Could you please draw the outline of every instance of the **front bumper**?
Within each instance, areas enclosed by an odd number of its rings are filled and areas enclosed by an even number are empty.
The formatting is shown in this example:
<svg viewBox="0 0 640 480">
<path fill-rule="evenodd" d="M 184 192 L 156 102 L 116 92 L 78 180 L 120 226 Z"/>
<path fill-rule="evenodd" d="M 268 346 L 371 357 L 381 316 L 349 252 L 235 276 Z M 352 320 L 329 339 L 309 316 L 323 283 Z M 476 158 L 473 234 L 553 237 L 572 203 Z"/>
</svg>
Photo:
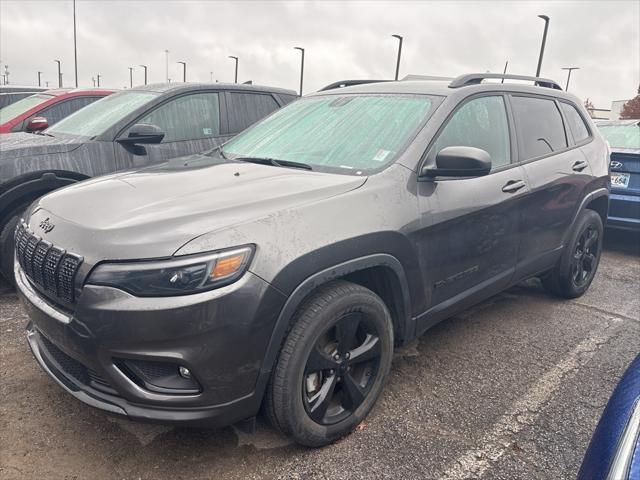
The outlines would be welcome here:
<svg viewBox="0 0 640 480">
<path fill-rule="evenodd" d="M 218 426 L 227 425 L 255 415 L 260 407 L 262 392 L 255 389 L 267 347 L 278 313 L 284 302 L 284 297 L 257 276 L 248 273 L 235 283 L 223 288 L 189 296 L 165 298 L 140 298 L 111 287 L 85 286 L 74 312 L 66 312 L 50 304 L 37 293 L 20 267 L 16 265 L 15 272 L 19 295 L 30 319 L 27 329 L 27 338 L 34 356 L 45 372 L 67 391 L 82 402 L 109 412 L 139 420 L 200 426 Z M 121 366 L 123 361 L 167 362 L 189 368 L 201 388 L 195 393 L 181 394 L 150 391 Z"/>
</svg>

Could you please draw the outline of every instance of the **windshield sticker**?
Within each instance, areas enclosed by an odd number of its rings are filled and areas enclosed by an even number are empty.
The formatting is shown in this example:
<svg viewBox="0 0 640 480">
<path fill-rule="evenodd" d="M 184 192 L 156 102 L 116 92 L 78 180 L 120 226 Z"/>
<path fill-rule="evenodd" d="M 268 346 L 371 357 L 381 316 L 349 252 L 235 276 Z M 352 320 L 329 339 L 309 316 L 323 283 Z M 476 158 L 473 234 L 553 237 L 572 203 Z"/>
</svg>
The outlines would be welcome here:
<svg viewBox="0 0 640 480">
<path fill-rule="evenodd" d="M 380 162 L 384 161 L 388 154 L 392 152 L 383 149 L 379 149 L 372 159 L 375 161 Z"/>
<path fill-rule="evenodd" d="M 212 135 L 213 133 L 213 132 L 212 128 L 203 127 L 203 134 L 206 135 Z"/>
</svg>

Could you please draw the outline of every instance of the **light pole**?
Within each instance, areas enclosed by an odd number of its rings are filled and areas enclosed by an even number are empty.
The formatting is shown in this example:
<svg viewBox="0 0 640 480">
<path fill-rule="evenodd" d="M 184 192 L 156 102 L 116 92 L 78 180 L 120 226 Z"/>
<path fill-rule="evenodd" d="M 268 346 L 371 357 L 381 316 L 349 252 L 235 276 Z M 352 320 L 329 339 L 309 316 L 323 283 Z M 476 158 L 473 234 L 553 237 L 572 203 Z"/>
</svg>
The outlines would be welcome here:
<svg viewBox="0 0 640 480">
<path fill-rule="evenodd" d="M 58 87 L 61 88 L 62 88 L 62 81 L 61 64 L 60 60 L 55 60 L 53 61 L 57 63 L 58 73 Z"/>
<path fill-rule="evenodd" d="M 74 49 L 74 61 L 75 83 L 75 87 L 78 88 L 78 78 L 77 55 L 77 51 L 76 28 L 76 0 L 73 0 L 73 27 Z"/>
<path fill-rule="evenodd" d="M 542 41 L 539 56 L 536 73 L 536 77 L 540 77 L 542 63 L 545 47 L 548 29 L 550 18 L 546 15 L 538 15 L 538 17 L 544 20 L 545 24 Z"/>
<path fill-rule="evenodd" d="M 100 85 L 100 81 L 101 75 L 99 74 L 96 75 L 97 82 L 97 86 L 99 89 Z"/>
<path fill-rule="evenodd" d="M 133 67 L 128 67 L 130 74 L 130 88 L 132 88 L 133 84 Z"/>
<path fill-rule="evenodd" d="M 41 76 L 42 72 L 40 71 L 37 72 L 38 78 L 38 86 L 41 87 Z"/>
<path fill-rule="evenodd" d="M 294 47 L 294 49 L 301 51 L 301 60 L 300 81 L 300 96 L 302 96 L 303 92 L 303 83 L 304 71 L 304 67 L 305 49 L 301 47 Z"/>
<path fill-rule="evenodd" d="M 144 68 L 144 85 L 147 85 L 147 66 L 145 65 L 138 65 L 143 68 Z"/>
<path fill-rule="evenodd" d="M 210 82 L 213 83 L 213 71 L 210 71 Z"/>
<path fill-rule="evenodd" d="M 166 68 L 166 82 L 169 83 L 169 50 L 167 49 L 163 52 L 165 52 Z"/>
<path fill-rule="evenodd" d="M 238 64 L 239 60 L 237 56 L 230 56 L 227 58 L 234 59 L 235 61 L 235 71 L 234 82 L 237 83 L 238 81 Z"/>
<path fill-rule="evenodd" d="M 395 79 L 397 82 L 399 75 L 399 71 L 401 56 L 403 40 L 403 37 L 399 35 L 393 33 L 392 37 L 397 38 L 399 41 L 396 69 L 395 74 Z"/>
<path fill-rule="evenodd" d="M 575 70 L 580 69 L 580 67 L 562 67 L 562 70 L 567 70 L 568 72 L 567 80 L 566 84 L 565 91 L 568 91 L 569 84 L 571 76 L 572 71 Z"/>
<path fill-rule="evenodd" d="M 183 82 L 186 83 L 186 74 L 187 66 L 186 62 L 182 61 L 175 62 L 183 65 Z"/>
</svg>

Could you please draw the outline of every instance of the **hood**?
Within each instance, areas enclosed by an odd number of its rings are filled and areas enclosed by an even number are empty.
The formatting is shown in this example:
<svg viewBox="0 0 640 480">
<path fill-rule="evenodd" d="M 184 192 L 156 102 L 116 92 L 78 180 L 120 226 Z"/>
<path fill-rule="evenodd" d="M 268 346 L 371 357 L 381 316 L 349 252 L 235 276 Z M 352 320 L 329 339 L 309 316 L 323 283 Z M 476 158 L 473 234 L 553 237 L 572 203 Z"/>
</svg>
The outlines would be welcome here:
<svg viewBox="0 0 640 480">
<path fill-rule="evenodd" d="M 225 162 L 204 157 L 179 159 L 160 167 L 97 178 L 55 191 L 41 199 L 33 211 L 30 220 L 30 228 L 41 236 L 38 225 L 46 218 L 56 226 L 44 237 L 56 245 L 84 256 L 96 254 L 96 260 L 108 259 L 112 260 L 169 256 L 176 252 L 183 244 L 202 234 L 254 221 L 300 205 L 341 194 L 361 186 L 367 178 L 237 162 Z"/>
<path fill-rule="evenodd" d="M 86 142 L 86 139 L 70 135 L 56 135 L 56 137 L 31 133 L 19 132 L 0 135 L 0 152 L 5 160 L 9 160 L 22 157 L 49 154 L 58 154 L 71 152 Z"/>
</svg>

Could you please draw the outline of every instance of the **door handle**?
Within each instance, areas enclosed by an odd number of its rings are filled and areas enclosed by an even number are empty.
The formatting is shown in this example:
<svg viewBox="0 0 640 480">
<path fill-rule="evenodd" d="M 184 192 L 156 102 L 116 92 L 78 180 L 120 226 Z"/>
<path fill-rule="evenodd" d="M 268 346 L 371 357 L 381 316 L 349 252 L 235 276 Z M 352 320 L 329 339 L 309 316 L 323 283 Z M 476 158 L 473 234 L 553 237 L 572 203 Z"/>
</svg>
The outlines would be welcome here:
<svg viewBox="0 0 640 480">
<path fill-rule="evenodd" d="M 502 191 L 508 193 L 513 193 L 517 191 L 526 186 L 525 182 L 521 180 L 511 180 L 506 184 L 502 187 Z"/>
<path fill-rule="evenodd" d="M 582 160 L 583 161 L 578 161 L 573 164 L 572 169 L 577 172 L 580 172 L 585 169 L 588 165 L 588 164 L 586 161 Z"/>
</svg>

